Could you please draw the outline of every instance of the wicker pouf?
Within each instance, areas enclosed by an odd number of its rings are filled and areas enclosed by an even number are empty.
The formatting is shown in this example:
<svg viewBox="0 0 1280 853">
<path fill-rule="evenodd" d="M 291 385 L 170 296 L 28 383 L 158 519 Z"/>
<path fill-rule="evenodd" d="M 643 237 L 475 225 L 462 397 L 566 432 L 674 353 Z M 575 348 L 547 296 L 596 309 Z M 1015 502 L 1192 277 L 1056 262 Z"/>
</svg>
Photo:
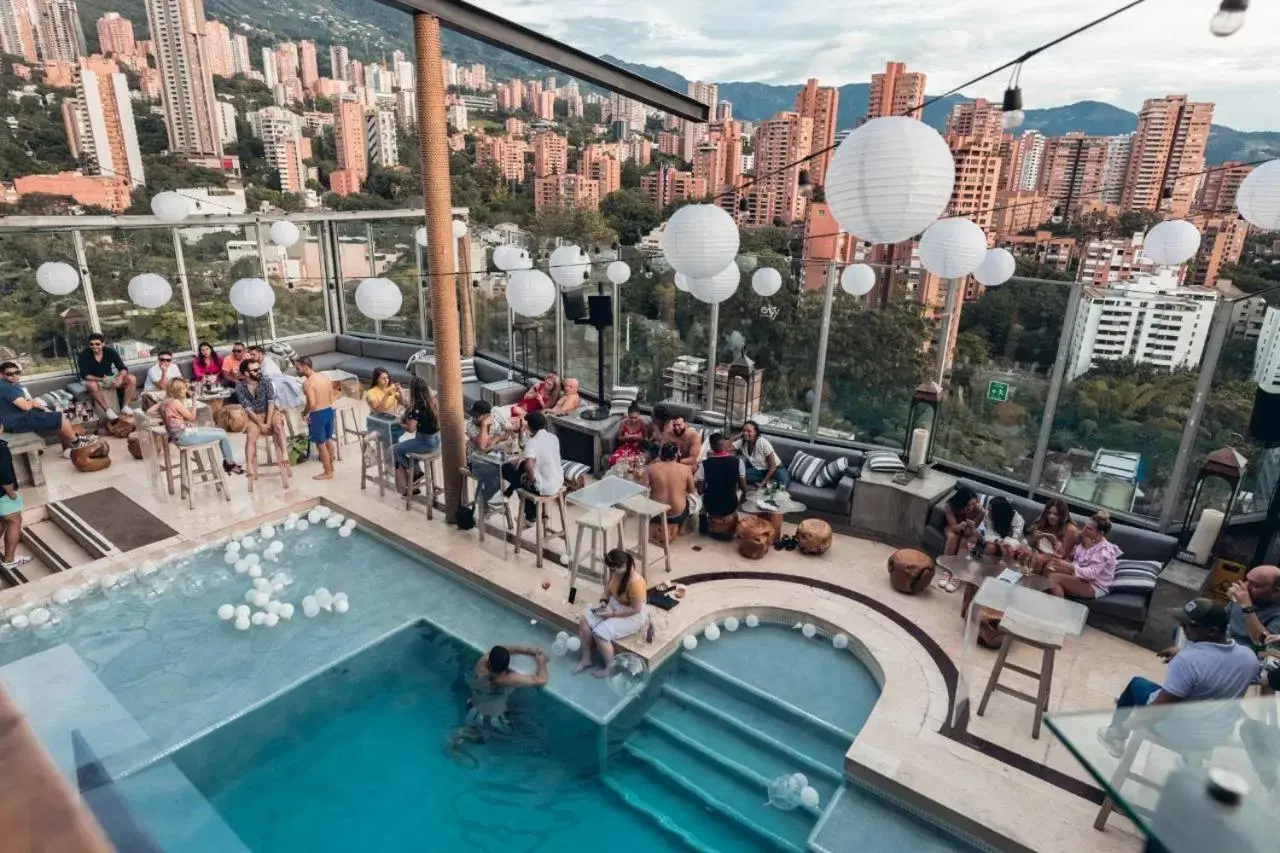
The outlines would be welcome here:
<svg viewBox="0 0 1280 853">
<path fill-rule="evenodd" d="M 805 519 L 798 524 L 796 535 L 798 550 L 804 554 L 813 555 L 823 555 L 829 550 L 832 540 L 832 529 L 826 521 L 819 519 Z"/>
<path fill-rule="evenodd" d="M 724 541 L 730 541 L 734 539 L 738 524 L 738 517 L 735 513 L 723 516 L 708 515 L 708 536 Z"/>
<path fill-rule="evenodd" d="M 133 434 L 128 437 L 127 442 L 128 453 L 136 460 L 142 460 L 142 450 L 138 434 Z"/>
<path fill-rule="evenodd" d="M 243 407 L 236 405 L 224 405 L 214 418 L 216 425 L 229 433 L 239 433 L 244 432 L 247 426 L 248 419 Z"/>
<path fill-rule="evenodd" d="M 765 519 L 750 515 L 741 517 L 738 521 L 735 535 L 740 555 L 748 559 L 761 559 L 771 550 L 774 540 L 774 529 L 772 524 Z"/>
<path fill-rule="evenodd" d="M 900 549 L 892 554 L 888 561 L 888 570 L 892 587 L 899 592 L 912 595 L 929 586 L 934 576 L 934 563 L 932 558 L 923 552 L 913 549 Z"/>
<path fill-rule="evenodd" d="M 107 433 L 115 438 L 126 438 L 134 432 L 135 426 L 134 418 L 129 415 L 123 415 L 113 421 L 110 421 L 107 425 Z"/>
<path fill-rule="evenodd" d="M 74 467 L 82 473 L 89 473 L 98 471 L 110 466 L 111 462 L 109 455 L 109 445 L 104 441 L 98 441 L 93 444 L 70 450 L 70 459 Z"/>
</svg>

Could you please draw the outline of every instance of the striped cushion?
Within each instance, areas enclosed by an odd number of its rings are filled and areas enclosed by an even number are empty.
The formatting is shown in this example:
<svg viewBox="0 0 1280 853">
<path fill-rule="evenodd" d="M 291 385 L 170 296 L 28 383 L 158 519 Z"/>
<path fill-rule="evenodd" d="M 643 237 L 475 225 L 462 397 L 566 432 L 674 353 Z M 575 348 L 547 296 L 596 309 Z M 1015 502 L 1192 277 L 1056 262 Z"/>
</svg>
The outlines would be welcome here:
<svg viewBox="0 0 1280 853">
<path fill-rule="evenodd" d="M 566 460 L 562 462 L 562 470 L 564 478 L 569 481 L 573 481 L 586 476 L 590 471 L 590 467 L 584 464 Z"/>
<path fill-rule="evenodd" d="M 1126 592 L 1149 595 L 1154 588 L 1158 576 L 1162 568 L 1161 564 L 1156 561 L 1132 560 L 1117 560 L 1115 580 L 1110 590 L 1111 593 Z"/>
<path fill-rule="evenodd" d="M 822 485 L 819 481 L 822 475 L 826 461 L 820 458 L 801 451 L 797 451 L 789 464 L 788 468 L 791 478 L 802 484 L 810 486 L 817 486 Z"/>
<path fill-rule="evenodd" d="M 825 463 L 818 478 L 816 485 L 820 487 L 829 487 L 838 483 L 849 469 L 851 460 L 843 456 Z"/>
<path fill-rule="evenodd" d="M 638 386 L 613 386 L 610 395 L 610 415 L 621 415 L 626 414 L 630 406 L 638 397 L 639 390 Z"/>
<path fill-rule="evenodd" d="M 896 451 L 881 450 L 867 452 L 863 466 L 874 472 L 893 472 L 905 470 L 905 465 Z"/>
</svg>

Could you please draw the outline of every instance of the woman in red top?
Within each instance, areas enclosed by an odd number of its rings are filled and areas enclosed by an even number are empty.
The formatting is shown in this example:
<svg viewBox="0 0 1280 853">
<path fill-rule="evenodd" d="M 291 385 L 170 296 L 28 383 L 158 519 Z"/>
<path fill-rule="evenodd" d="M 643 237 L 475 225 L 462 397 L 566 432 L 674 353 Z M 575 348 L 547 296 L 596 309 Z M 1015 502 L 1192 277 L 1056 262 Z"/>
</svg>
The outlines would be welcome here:
<svg viewBox="0 0 1280 853">
<path fill-rule="evenodd" d="M 192 364 L 193 378 L 198 382 L 208 377 L 216 379 L 220 374 L 222 366 L 222 360 L 217 354 L 212 345 L 207 342 L 201 342 Z"/>
<path fill-rule="evenodd" d="M 640 414 L 638 404 L 633 402 L 628 409 L 627 415 L 620 421 L 617 437 L 617 448 L 609 458 L 609 466 L 612 467 L 627 459 L 647 460 L 648 456 L 647 449 L 655 437 L 653 425 Z"/>
</svg>

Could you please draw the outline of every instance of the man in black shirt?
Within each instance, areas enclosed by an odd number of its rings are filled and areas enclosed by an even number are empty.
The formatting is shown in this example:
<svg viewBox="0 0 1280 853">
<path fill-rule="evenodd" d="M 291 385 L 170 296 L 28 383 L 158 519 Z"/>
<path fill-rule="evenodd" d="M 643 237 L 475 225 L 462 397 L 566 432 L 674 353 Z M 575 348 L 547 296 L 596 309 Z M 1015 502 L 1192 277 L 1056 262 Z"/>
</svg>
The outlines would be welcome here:
<svg viewBox="0 0 1280 853">
<path fill-rule="evenodd" d="M 722 433 L 713 433 L 709 439 L 710 453 L 699 465 L 697 480 L 704 496 L 704 511 L 709 526 L 711 519 L 719 519 L 734 515 L 747 490 L 744 460 L 733 453 L 731 445 Z"/>
<path fill-rule="evenodd" d="M 108 420 L 116 420 L 118 416 L 114 408 L 108 404 L 102 388 L 113 389 L 122 395 L 122 413 L 129 415 L 135 413 L 131 404 L 137 393 L 137 379 L 129 371 L 117 350 L 106 346 L 104 336 L 98 332 L 89 336 L 88 347 L 80 353 L 77 360 L 78 372 L 94 402 L 105 414 Z"/>
</svg>

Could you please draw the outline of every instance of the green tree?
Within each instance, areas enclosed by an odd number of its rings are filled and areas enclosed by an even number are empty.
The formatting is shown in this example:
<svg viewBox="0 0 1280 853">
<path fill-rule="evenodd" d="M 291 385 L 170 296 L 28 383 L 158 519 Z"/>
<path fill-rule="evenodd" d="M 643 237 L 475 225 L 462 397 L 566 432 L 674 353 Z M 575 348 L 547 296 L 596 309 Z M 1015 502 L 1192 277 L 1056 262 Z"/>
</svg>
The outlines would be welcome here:
<svg viewBox="0 0 1280 853">
<path fill-rule="evenodd" d="M 600 212 L 613 230 L 618 234 L 619 241 L 624 245 L 633 246 L 660 224 L 659 213 L 647 195 L 640 190 L 632 189 L 621 189 L 607 195 L 600 203 Z"/>
</svg>

